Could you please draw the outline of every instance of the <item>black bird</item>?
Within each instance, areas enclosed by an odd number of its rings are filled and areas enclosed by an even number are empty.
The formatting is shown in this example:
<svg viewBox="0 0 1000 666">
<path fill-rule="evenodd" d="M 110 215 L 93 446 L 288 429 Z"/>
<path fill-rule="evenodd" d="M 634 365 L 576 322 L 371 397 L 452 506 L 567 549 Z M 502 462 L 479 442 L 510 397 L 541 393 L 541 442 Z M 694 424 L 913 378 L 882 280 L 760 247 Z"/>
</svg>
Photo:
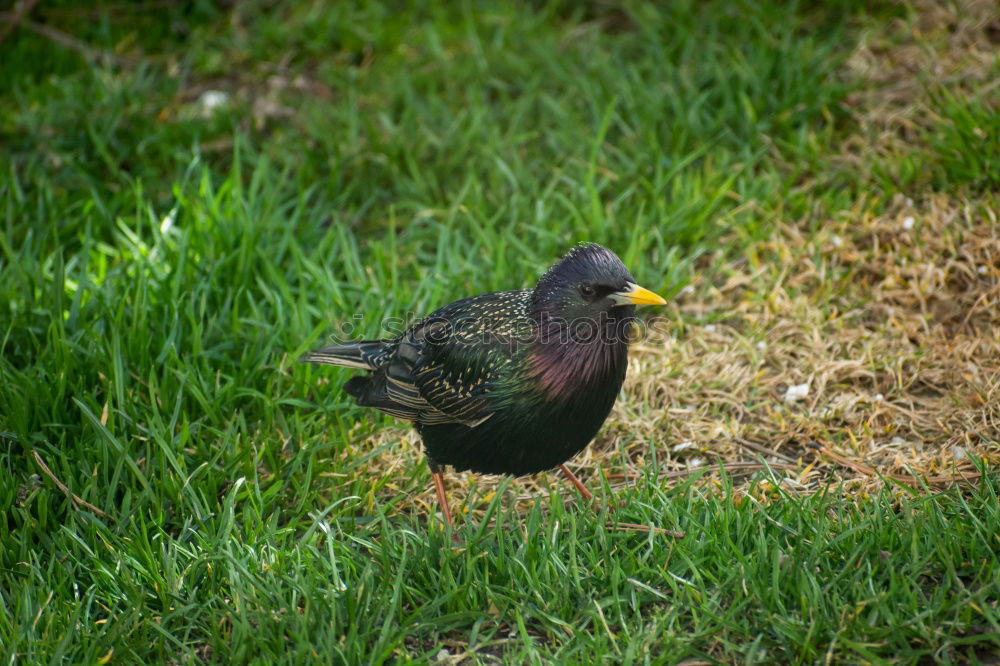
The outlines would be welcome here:
<svg viewBox="0 0 1000 666">
<path fill-rule="evenodd" d="M 588 501 L 593 496 L 563 463 L 587 446 L 608 416 L 626 375 L 629 337 L 637 304 L 664 305 L 665 299 L 637 285 L 620 259 L 610 250 L 593 243 L 577 246 L 543 275 L 534 288 L 483 294 L 454 302 L 420 320 L 393 339 L 359 341 L 323 348 L 302 357 L 304 362 L 338 365 L 370 371 L 348 380 L 343 388 L 361 404 L 413 422 L 423 441 L 445 522 L 452 523 L 441 472 L 443 464 L 480 473 L 524 475 L 558 467 Z"/>
</svg>

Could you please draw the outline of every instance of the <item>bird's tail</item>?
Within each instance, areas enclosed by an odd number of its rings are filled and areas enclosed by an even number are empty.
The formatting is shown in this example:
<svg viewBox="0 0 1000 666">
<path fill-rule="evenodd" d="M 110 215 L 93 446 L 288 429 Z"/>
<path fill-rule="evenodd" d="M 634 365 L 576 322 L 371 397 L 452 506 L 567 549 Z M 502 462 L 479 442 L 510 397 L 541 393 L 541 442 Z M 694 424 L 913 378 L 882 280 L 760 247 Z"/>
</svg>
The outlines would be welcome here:
<svg viewBox="0 0 1000 666">
<path fill-rule="evenodd" d="M 300 362 L 334 365 L 369 370 L 375 370 L 381 366 L 392 349 L 390 342 L 383 340 L 369 340 L 367 341 L 358 341 L 322 348 L 305 355 L 301 358 Z"/>
</svg>

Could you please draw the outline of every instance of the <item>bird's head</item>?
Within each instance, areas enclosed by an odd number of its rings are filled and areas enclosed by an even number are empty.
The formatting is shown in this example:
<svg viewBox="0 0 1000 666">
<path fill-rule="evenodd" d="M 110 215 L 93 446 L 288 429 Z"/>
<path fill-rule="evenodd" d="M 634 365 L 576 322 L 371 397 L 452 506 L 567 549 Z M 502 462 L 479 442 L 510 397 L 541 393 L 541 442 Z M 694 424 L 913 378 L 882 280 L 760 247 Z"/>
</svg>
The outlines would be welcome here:
<svg viewBox="0 0 1000 666">
<path fill-rule="evenodd" d="M 637 284 L 618 256 L 608 249 L 593 243 L 587 243 L 575 247 L 541 277 L 534 290 L 533 298 L 534 310 L 551 321 L 566 322 L 574 325 L 634 318 L 636 304 L 662 305 L 667 302 L 661 297 Z"/>
</svg>

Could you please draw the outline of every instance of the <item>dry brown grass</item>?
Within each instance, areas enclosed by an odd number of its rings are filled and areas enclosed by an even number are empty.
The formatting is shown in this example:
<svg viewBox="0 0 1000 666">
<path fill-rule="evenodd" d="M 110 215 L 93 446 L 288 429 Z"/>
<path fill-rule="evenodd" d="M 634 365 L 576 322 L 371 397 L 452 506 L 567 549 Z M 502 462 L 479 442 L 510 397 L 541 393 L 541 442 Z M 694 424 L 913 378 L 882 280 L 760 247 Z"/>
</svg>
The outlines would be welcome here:
<svg viewBox="0 0 1000 666">
<path fill-rule="evenodd" d="M 807 234 L 794 225 L 782 226 L 775 240 L 752 247 L 745 262 L 725 268 L 723 284 L 698 288 L 678 308 L 683 321 L 704 320 L 710 312 L 724 317 L 714 324 L 687 327 L 674 337 L 652 337 L 637 346 L 629 399 L 618 406 L 612 418 L 619 436 L 627 430 L 661 446 L 660 459 L 676 465 L 718 456 L 729 462 L 756 455 L 738 440 L 750 440 L 805 463 L 814 459 L 817 444 L 880 473 L 944 481 L 956 472 L 975 472 L 970 457 L 995 458 L 1000 451 L 1000 240 L 995 211 L 985 202 L 962 202 L 938 194 L 917 208 L 901 199 L 882 216 L 852 210 L 827 222 L 819 233 Z M 861 467 L 846 468 L 841 462 L 833 475 L 824 462 L 788 479 L 790 488 L 810 488 L 834 478 L 857 479 L 864 488 L 880 481 Z M 805 397 L 791 401 L 789 387 L 808 385 Z"/>
</svg>

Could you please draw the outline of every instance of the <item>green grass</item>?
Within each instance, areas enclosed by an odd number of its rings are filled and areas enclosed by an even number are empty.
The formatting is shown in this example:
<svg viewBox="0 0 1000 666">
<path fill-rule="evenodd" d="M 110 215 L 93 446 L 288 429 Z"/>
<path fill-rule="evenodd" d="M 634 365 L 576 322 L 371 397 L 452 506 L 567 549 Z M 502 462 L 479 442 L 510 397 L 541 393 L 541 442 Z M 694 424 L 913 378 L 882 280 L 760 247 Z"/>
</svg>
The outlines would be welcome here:
<svg viewBox="0 0 1000 666">
<path fill-rule="evenodd" d="M 4 603 L 19 631 L 5 630 L 5 644 L 31 661 L 65 656 L 76 662 L 94 661 L 113 645 L 119 657 L 142 660 L 207 652 L 222 663 L 273 654 L 298 663 L 317 653 L 346 664 L 406 656 L 417 659 L 433 658 L 445 638 L 466 639 L 479 655 L 502 654 L 513 664 L 534 661 L 667 661 L 724 654 L 750 663 L 817 662 L 831 654 L 878 661 L 879 657 L 952 659 L 975 654 L 975 644 L 995 641 L 1000 632 L 995 555 L 1000 524 L 995 483 L 964 495 L 950 493 L 895 500 L 887 493 L 859 505 L 820 495 L 804 499 L 780 497 L 766 506 L 745 498 L 736 508 L 727 489 L 708 493 L 684 487 L 665 493 L 651 474 L 638 483 L 619 519 L 682 527 L 689 534 L 683 541 L 608 529 L 585 510 L 543 498 L 526 517 L 509 514 L 498 499 L 490 505 L 498 529 L 466 524 L 460 531 L 465 547 L 457 553 L 438 529 L 428 534 L 418 517 L 395 514 L 388 506 L 358 522 L 361 502 L 351 495 L 278 510 L 268 483 L 255 474 L 227 488 L 193 490 L 179 504 L 193 508 L 183 525 L 159 527 L 149 516 L 125 536 L 91 518 L 48 527 L 62 544 L 61 562 L 40 556 L 35 543 L 20 541 L 12 554 L 20 563 L 7 575 L 18 583 Z M 38 490 L 15 515 L 23 517 L 45 499 Z M 68 592 L 45 602 L 53 588 Z M 202 516 L 194 508 L 202 503 L 212 507 Z"/>
<path fill-rule="evenodd" d="M 830 495 L 735 504 L 727 489 L 662 488 L 651 466 L 618 519 L 687 530 L 683 541 L 610 530 L 585 509 L 543 496 L 525 517 L 510 514 L 502 498 L 491 505 L 499 529 L 464 525 L 462 552 L 406 496 L 430 483 L 424 466 L 373 479 L 364 465 L 392 448 L 361 451 L 357 445 L 389 420 L 355 408 L 337 388 L 349 373 L 301 366 L 293 361 L 360 313 L 356 334 L 378 335 L 385 316 L 406 317 L 469 293 L 528 285 L 564 249 L 585 238 L 615 247 L 643 285 L 672 294 L 690 278 L 693 262 L 728 230 L 747 240 L 765 238 L 777 219 L 818 221 L 871 187 L 851 174 L 827 175 L 828 154 L 851 128 L 837 67 L 866 17 L 848 2 L 820 12 L 779 2 L 637 4 L 627 13 L 555 3 L 511 13 L 499 6 L 408 9 L 244 2 L 232 11 L 197 2 L 146 12 L 138 24 L 109 11 L 81 21 L 72 2 L 51 2 L 37 8 L 46 22 L 131 61 L 117 68 L 92 65 L 22 27 L 3 44 L 0 101 L 0 212 L 0 656 L 5 663 L 125 661 L 300 662 L 317 656 L 337 664 L 432 659 L 450 639 L 511 662 L 675 661 L 703 657 L 752 662 L 959 659 L 1000 643 L 996 477 L 966 493 L 882 494 L 856 504 Z M 955 137 L 942 133 L 942 182 L 990 186 L 968 150 L 952 152 L 983 108 L 953 101 Z M 210 119 L 198 115 L 197 96 L 205 88 L 229 91 L 231 105 Z M 114 518 L 76 508 L 35 463 L 36 451 L 69 490 Z"/>
</svg>

